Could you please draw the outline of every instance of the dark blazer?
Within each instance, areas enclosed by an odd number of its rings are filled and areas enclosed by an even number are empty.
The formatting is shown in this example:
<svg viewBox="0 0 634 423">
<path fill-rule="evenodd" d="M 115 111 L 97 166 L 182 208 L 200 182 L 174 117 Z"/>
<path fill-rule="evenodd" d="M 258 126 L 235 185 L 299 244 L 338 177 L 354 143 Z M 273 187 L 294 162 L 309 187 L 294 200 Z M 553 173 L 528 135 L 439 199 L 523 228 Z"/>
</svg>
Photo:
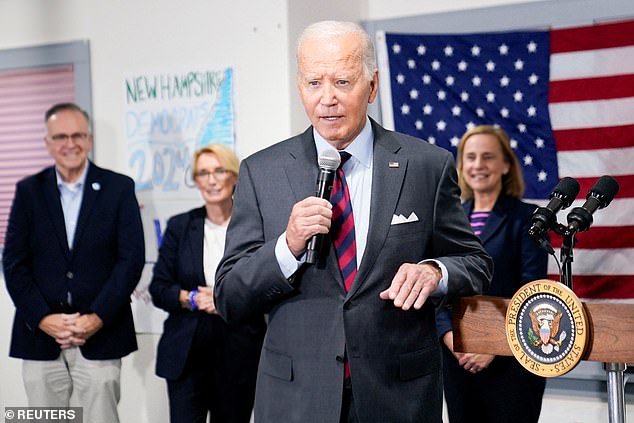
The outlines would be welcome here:
<svg viewBox="0 0 634 423">
<path fill-rule="evenodd" d="M 207 316 L 201 312 L 193 312 L 180 307 L 179 296 L 181 289 L 190 291 L 200 286 L 205 286 L 203 263 L 204 223 L 206 213 L 205 208 L 201 207 L 169 218 L 157 262 L 153 270 L 153 276 L 149 289 L 154 305 L 170 313 L 164 324 L 163 333 L 159 342 L 156 363 L 156 374 L 169 380 L 178 379 L 182 374 L 190 352 L 198 323 L 201 317 L 216 317 L 221 322 L 220 316 Z M 248 322 L 231 327 L 232 341 L 241 345 L 244 350 L 255 349 L 255 360 L 257 360 L 266 328 L 263 315 L 251 318 Z"/>
<path fill-rule="evenodd" d="M 404 311 L 379 298 L 379 293 L 388 287 L 401 264 L 436 258 L 445 264 L 450 275 L 448 289 L 450 295 L 472 295 L 487 287 L 490 276 L 490 260 L 471 231 L 460 204 L 454 162 L 450 153 L 417 139 L 386 130 L 372 121 L 374 136 L 373 183 L 367 246 L 351 289 L 346 294 L 331 241 L 327 242 L 317 265 L 302 267 L 290 281 L 284 277 L 277 263 L 274 251 L 277 239 L 285 230 L 293 204 L 314 194 L 318 173 L 317 156 L 311 127 L 302 134 L 261 151 L 243 161 L 235 196 L 234 211 L 228 230 L 225 255 L 218 269 L 215 293 L 217 307 L 223 317 L 230 321 L 243 319 L 255 312 L 269 312 L 269 325 L 260 361 L 256 392 L 255 416 L 256 422 L 338 422 L 343 391 L 344 355 L 347 350 L 357 415 L 361 422 L 440 422 L 442 405 L 440 351 L 434 327 L 434 308 L 430 300 L 419 310 Z M 394 214 L 409 216 L 414 211 L 419 221 L 390 225 Z"/>
<path fill-rule="evenodd" d="M 472 374 L 463 369 L 449 350 L 443 347 L 445 390 L 449 417 L 452 422 L 471 422 L 510 421 L 526 423 L 538 421 L 545 384 L 545 379 L 528 372 L 512 357 L 495 357 L 488 368 L 476 374 Z M 528 235 L 528 231 L 535 206 L 505 195 L 500 195 L 497 200 L 480 236 L 485 249 L 494 260 L 494 273 L 490 288 L 484 292 L 488 295 L 510 298 L 524 284 L 547 276 L 547 253 L 540 249 Z M 451 329 L 451 312 L 446 308 L 441 308 L 438 313 L 437 322 L 439 337 Z M 463 204 L 467 217 L 473 209 L 473 201 Z"/>
<path fill-rule="evenodd" d="M 485 249 L 493 259 L 494 265 L 494 270 L 490 288 L 483 293 L 487 295 L 511 298 L 520 287 L 529 282 L 546 277 L 548 256 L 528 235 L 532 215 L 537 206 L 529 204 L 508 196 L 500 195 L 497 200 L 482 232 L 480 238 Z M 451 328 L 451 315 L 446 313 L 439 313 L 437 325 L 440 337 Z M 462 204 L 467 217 L 473 211 L 473 201 L 469 201 Z"/>
<path fill-rule="evenodd" d="M 64 312 L 96 313 L 103 321 L 104 326 L 88 340 L 81 350 L 84 357 L 95 360 L 121 358 L 137 348 L 130 302 L 130 296 L 139 280 L 144 263 L 144 240 L 139 208 L 134 191 L 134 182 L 129 178 L 89 163 L 72 251 L 69 250 L 59 192 L 54 168 L 50 167 L 18 183 L 10 215 L 3 258 L 4 273 L 8 290 L 16 307 L 10 351 L 12 357 L 36 360 L 52 360 L 59 356 L 60 348 L 54 339 L 39 329 L 37 324 L 48 314 Z M 70 294 L 72 305 L 68 300 Z"/>
</svg>

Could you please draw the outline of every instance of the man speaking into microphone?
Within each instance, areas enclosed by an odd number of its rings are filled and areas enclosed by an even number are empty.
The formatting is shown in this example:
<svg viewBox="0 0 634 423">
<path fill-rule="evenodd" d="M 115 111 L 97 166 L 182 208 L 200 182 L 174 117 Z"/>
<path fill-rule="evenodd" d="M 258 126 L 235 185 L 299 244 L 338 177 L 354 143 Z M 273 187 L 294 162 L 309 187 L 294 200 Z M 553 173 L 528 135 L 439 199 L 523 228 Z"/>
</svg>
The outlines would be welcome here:
<svg viewBox="0 0 634 423">
<path fill-rule="evenodd" d="M 215 289 L 216 305 L 221 316 L 231 323 L 255 313 L 269 312 L 269 323 L 259 366 L 255 404 L 255 422 L 337 423 L 342 422 L 441 422 L 442 396 L 440 349 L 435 330 L 433 297 L 440 299 L 480 293 L 490 282 L 492 262 L 473 233 L 460 204 L 456 170 L 451 153 L 415 138 L 386 130 L 367 116 L 367 105 L 375 100 L 379 86 L 373 45 L 365 30 L 353 23 L 327 21 L 311 25 L 301 34 L 297 50 L 299 95 L 312 125 L 303 133 L 258 152 L 242 162 L 224 256 L 218 268 Z M 315 196 L 319 156 L 326 149 L 338 150 L 341 160 L 334 179 L 330 201 Z M 317 234 L 325 237 L 314 264 L 306 263 L 307 242 Z"/>
</svg>

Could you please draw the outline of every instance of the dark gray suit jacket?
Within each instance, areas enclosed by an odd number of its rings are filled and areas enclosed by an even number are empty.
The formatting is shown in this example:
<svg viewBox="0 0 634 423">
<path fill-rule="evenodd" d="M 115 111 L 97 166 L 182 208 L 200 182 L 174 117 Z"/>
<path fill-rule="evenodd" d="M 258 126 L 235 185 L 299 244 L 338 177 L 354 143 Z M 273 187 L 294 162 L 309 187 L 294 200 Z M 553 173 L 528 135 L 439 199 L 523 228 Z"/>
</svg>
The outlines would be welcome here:
<svg viewBox="0 0 634 423">
<path fill-rule="evenodd" d="M 331 241 L 327 242 L 319 264 L 301 267 L 290 281 L 283 276 L 275 257 L 276 239 L 284 232 L 293 204 L 313 194 L 318 173 L 317 156 L 311 127 L 304 133 L 259 152 L 243 161 L 235 197 L 234 210 L 228 230 L 225 254 L 217 272 L 216 305 L 221 315 L 229 321 L 242 319 L 254 313 L 269 312 L 269 325 L 261 357 L 256 393 L 255 417 L 257 422 L 339 422 L 343 386 L 344 356 L 347 352 L 357 413 L 361 422 L 440 422 L 442 403 L 440 351 L 434 325 L 434 308 L 430 301 L 420 310 L 404 311 L 379 298 L 379 293 L 388 287 L 401 264 L 435 258 L 443 262 L 449 271 L 449 295 L 472 295 L 487 287 L 491 276 L 490 259 L 472 233 L 460 203 L 454 162 L 450 153 L 417 139 L 385 130 L 372 120 L 375 142 L 370 225 L 366 249 L 351 290 L 346 294 Z M 418 216 L 418 222 L 390 225 L 394 214 L 408 216 L 413 212 Z"/>
</svg>

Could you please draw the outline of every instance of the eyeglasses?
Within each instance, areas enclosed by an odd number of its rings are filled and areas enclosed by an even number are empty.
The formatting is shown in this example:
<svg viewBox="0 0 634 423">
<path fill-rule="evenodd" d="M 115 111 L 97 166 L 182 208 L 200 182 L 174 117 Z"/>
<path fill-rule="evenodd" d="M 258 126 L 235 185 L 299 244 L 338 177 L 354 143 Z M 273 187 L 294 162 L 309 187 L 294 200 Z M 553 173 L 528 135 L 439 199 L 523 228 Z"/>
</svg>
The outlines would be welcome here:
<svg viewBox="0 0 634 423">
<path fill-rule="evenodd" d="M 216 181 L 221 182 L 227 179 L 227 178 L 231 172 L 224 168 L 218 167 L 210 171 L 206 169 L 201 170 L 195 173 L 194 176 L 197 179 L 208 179 L 212 174 Z"/>
<path fill-rule="evenodd" d="M 53 135 L 46 138 L 49 140 L 56 143 L 63 143 L 70 139 L 74 142 L 78 142 L 88 140 L 89 134 L 85 132 L 75 132 L 77 133 L 68 134 L 62 133 Z"/>
</svg>

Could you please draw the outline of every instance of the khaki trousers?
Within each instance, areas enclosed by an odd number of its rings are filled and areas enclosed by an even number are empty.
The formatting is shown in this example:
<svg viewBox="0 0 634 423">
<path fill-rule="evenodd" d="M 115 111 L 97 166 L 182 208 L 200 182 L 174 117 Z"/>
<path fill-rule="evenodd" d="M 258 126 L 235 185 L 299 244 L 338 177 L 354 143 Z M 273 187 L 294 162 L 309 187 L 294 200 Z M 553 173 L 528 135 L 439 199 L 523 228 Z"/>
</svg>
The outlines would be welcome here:
<svg viewBox="0 0 634 423">
<path fill-rule="evenodd" d="M 93 423 L 119 423 L 117 407 L 120 397 L 120 380 L 121 360 L 88 360 L 83 357 L 79 348 L 73 347 L 62 351 L 58 359 L 47 361 L 23 360 L 23 380 L 30 407 L 83 407 L 83 421 Z"/>
</svg>

